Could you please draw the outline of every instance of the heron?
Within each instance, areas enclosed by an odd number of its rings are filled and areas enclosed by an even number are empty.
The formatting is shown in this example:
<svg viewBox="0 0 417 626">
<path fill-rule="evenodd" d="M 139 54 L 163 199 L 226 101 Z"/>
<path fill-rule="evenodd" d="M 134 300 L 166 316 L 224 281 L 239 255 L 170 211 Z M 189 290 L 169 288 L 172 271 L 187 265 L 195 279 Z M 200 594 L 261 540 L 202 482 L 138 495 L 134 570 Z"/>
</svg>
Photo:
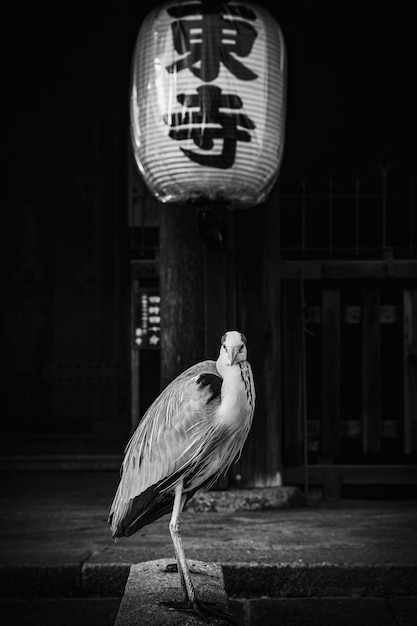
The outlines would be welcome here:
<svg viewBox="0 0 417 626">
<path fill-rule="evenodd" d="M 197 598 L 186 560 L 180 530 L 180 517 L 186 503 L 198 490 L 210 488 L 240 456 L 251 426 L 255 407 L 255 390 L 252 370 L 247 358 L 247 339 L 240 331 L 232 330 L 223 335 L 217 360 L 205 360 L 190 367 L 168 384 L 147 410 L 126 447 L 121 470 L 121 478 L 111 506 L 108 520 L 113 538 L 127 537 L 166 514 L 171 513 L 169 525 L 184 601 L 179 608 L 196 613 L 206 621 L 209 615 L 220 614 Z"/>
</svg>

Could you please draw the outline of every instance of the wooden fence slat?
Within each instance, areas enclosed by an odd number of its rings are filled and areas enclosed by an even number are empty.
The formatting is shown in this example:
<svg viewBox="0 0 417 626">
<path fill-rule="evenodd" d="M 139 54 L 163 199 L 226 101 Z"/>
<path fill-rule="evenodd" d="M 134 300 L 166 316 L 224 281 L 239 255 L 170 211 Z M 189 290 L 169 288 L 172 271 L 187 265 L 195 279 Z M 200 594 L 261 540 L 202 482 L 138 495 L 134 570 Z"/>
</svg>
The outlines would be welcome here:
<svg viewBox="0 0 417 626">
<path fill-rule="evenodd" d="M 417 290 L 405 289 L 403 294 L 404 310 L 404 454 L 412 454 L 417 452 Z"/>
<path fill-rule="evenodd" d="M 296 464 L 303 464 L 303 432 L 302 395 L 303 391 L 302 378 L 302 334 L 303 330 L 302 321 L 302 310 L 300 281 L 286 281 L 283 285 L 283 316 L 282 320 L 283 328 L 283 378 L 284 384 L 283 395 L 284 417 L 284 431 L 285 435 L 284 448 L 284 457 L 285 463 Z"/>
<path fill-rule="evenodd" d="M 321 436 L 321 454 L 332 457 L 337 456 L 340 450 L 340 364 L 341 360 L 340 351 L 340 291 L 324 289 L 322 293 L 322 413 Z"/>
<path fill-rule="evenodd" d="M 363 415 L 362 448 L 363 454 L 378 454 L 381 450 L 381 442 L 380 438 L 381 428 L 381 349 L 380 322 L 380 291 L 372 288 L 368 288 L 363 291 L 363 371 Z"/>
</svg>

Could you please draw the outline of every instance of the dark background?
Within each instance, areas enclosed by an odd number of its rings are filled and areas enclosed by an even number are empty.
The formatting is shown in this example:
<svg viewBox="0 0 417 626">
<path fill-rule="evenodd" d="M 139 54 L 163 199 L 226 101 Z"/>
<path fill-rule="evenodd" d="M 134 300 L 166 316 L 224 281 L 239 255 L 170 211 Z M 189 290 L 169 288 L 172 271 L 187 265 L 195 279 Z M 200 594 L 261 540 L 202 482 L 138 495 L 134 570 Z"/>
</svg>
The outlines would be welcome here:
<svg viewBox="0 0 417 626">
<path fill-rule="evenodd" d="M 33 432 L 33 416 L 37 412 L 36 431 L 51 430 L 48 415 L 66 431 L 70 420 L 74 433 L 83 428 L 84 413 L 101 414 L 100 431 L 112 433 L 115 413 L 126 425 L 118 432 L 123 440 L 129 429 L 128 333 L 129 317 L 129 236 L 127 222 L 128 111 L 130 58 L 141 21 L 154 3 L 141 3 L 58 5 L 46 12 L 33 5 L 14 8 L 3 22 L 2 85 L 3 115 L 2 154 L 5 257 L 7 410 L 3 417 L 5 430 Z M 371 172 L 377 163 L 387 159 L 408 176 L 415 171 L 417 138 L 416 53 L 415 21 L 405 3 L 347 3 L 288 1 L 266 5 L 281 25 L 288 51 L 288 86 L 286 139 L 280 184 L 283 191 L 294 188 L 303 172 L 314 186 L 329 170 L 348 179 L 358 170 Z M 110 400 L 105 395 L 86 401 L 86 409 L 76 408 L 77 393 L 53 399 L 47 384 L 61 382 L 53 363 L 74 363 L 90 354 L 90 361 L 117 363 L 117 373 L 108 368 L 109 384 L 119 385 Z M 99 327 L 85 313 L 89 308 L 106 312 Z M 71 401 L 76 404 L 66 423 L 65 411 Z M 67 284 L 78 290 L 73 299 Z"/>
</svg>

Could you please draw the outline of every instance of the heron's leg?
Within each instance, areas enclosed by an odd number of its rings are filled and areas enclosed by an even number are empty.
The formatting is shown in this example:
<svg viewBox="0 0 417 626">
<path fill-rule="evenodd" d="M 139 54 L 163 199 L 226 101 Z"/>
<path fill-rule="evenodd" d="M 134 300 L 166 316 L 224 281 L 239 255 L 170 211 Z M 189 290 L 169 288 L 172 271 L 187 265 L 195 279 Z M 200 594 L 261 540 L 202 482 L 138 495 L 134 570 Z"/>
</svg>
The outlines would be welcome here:
<svg viewBox="0 0 417 626">
<path fill-rule="evenodd" d="M 229 612 L 224 611 L 222 607 L 217 608 L 210 603 L 198 601 L 186 561 L 180 531 L 180 516 L 184 506 L 186 498 L 183 493 L 183 485 L 182 481 L 175 487 L 175 492 L 173 509 L 169 527 L 171 536 L 174 546 L 181 583 L 187 605 L 187 607 L 177 607 L 183 610 L 190 610 L 199 615 L 202 620 L 208 622 L 208 616 L 218 617 L 226 621 L 231 624 L 235 623 L 229 619 L 233 617 Z"/>
<path fill-rule="evenodd" d="M 181 536 L 180 527 L 180 516 L 186 501 L 186 497 L 183 493 L 183 485 L 182 481 L 175 487 L 175 493 L 173 509 L 171 518 L 169 528 L 175 551 L 177 562 L 178 571 L 180 576 L 181 586 L 185 596 L 186 601 L 188 601 L 190 606 L 194 606 L 196 602 L 196 597 L 194 587 L 192 583 L 185 557 Z"/>
</svg>

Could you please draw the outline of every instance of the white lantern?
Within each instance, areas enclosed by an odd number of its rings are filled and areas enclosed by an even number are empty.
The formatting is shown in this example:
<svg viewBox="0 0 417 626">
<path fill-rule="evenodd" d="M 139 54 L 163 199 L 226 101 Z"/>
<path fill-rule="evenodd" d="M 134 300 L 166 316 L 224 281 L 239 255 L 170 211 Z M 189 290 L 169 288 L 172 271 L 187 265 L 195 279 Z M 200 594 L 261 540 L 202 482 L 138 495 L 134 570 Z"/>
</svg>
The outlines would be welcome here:
<svg viewBox="0 0 417 626">
<path fill-rule="evenodd" d="M 286 56 L 284 40 L 279 26 L 268 11 L 255 3 L 238 0 L 226 3 L 192 0 L 164 2 L 148 14 L 140 28 L 133 57 L 131 95 L 131 134 L 136 162 L 149 188 L 160 201 L 180 203 L 196 200 L 223 202 L 233 208 L 252 206 L 264 201 L 278 176 L 284 142 Z"/>
</svg>

